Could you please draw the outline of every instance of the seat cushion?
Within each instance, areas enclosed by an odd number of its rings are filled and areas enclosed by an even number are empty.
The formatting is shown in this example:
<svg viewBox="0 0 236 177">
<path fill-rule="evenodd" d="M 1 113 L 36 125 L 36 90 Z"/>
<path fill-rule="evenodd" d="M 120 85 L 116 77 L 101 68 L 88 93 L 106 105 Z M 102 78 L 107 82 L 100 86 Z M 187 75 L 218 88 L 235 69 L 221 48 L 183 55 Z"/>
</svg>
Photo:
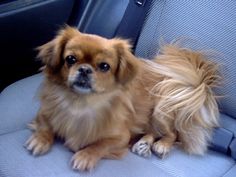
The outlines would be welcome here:
<svg viewBox="0 0 236 177">
<path fill-rule="evenodd" d="M 82 176 L 105 177 L 119 177 L 123 176 L 130 177 L 142 177 L 146 176 L 151 177 L 161 176 L 166 177 L 170 176 L 171 177 L 208 177 L 223 176 L 235 164 L 232 159 L 216 152 L 210 151 L 204 157 L 196 156 L 189 156 L 180 150 L 175 148 L 165 159 L 158 159 L 154 154 L 151 158 L 146 159 L 130 153 L 127 156 L 120 160 L 102 160 L 95 169 L 94 171 L 88 173 L 83 171 L 83 173 L 74 171 L 71 169 L 70 162 L 73 153 L 63 146 L 62 142 L 56 142 L 48 154 L 36 157 L 32 156 L 23 146 L 23 145 L 31 133 L 28 129 L 18 130 L 18 131 L 0 136 L 0 177 L 43 177 L 47 176 L 54 177 L 76 176 L 77 177 Z"/>
<path fill-rule="evenodd" d="M 0 120 L 0 135 L 3 134 L 26 128 L 27 123 L 28 123 L 34 118 L 39 107 L 39 104 L 37 95 L 38 89 L 41 83 L 43 78 L 42 74 L 37 74 L 19 81 L 14 83 L 3 90 L 0 95 L 0 111 L 1 115 Z"/>
<path fill-rule="evenodd" d="M 236 175 L 236 165 L 235 165 L 222 177 L 235 177 Z"/>
<path fill-rule="evenodd" d="M 21 130 L 11 133 L 0 136 L 0 177 L 44 177 L 48 176 L 53 177 L 64 177 L 68 176 L 73 177 L 87 176 L 96 177 L 119 177 L 123 176 L 138 177 L 148 176 L 149 177 L 155 177 L 157 172 L 161 176 L 166 177 L 171 176 L 160 168 L 149 161 L 141 158 L 137 156 L 130 153 L 124 158 L 121 160 L 102 160 L 94 171 L 87 173 L 82 173 L 77 171 L 73 171 L 70 165 L 70 161 L 73 153 L 63 146 L 61 142 L 55 143 L 53 147 L 49 153 L 45 155 L 36 157 L 32 156 L 23 146 L 24 143 L 30 135 L 32 133 L 28 130 Z"/>
<path fill-rule="evenodd" d="M 145 159 L 131 153 L 121 160 L 102 160 L 94 171 L 90 173 L 86 173 L 74 172 L 70 166 L 70 160 L 73 154 L 68 149 L 64 147 L 62 142 L 56 142 L 50 152 L 46 155 L 37 157 L 34 157 L 22 146 L 29 137 L 31 133 L 28 129 L 25 129 L 27 123 L 31 121 L 36 114 L 39 105 L 35 96 L 43 77 L 39 74 L 30 77 L 23 80 L 19 81 L 5 89 L 0 98 L 1 102 L 0 108 L 5 117 L 0 117 L 1 121 L 0 128 L 4 130 L 0 137 L 0 177 L 24 177 L 67 176 L 74 177 L 72 176 L 115 177 L 119 177 L 123 176 L 128 177 L 141 177 L 145 176 L 152 177 L 156 176 L 171 177 L 209 177 L 222 176 L 236 164 L 233 159 L 222 154 L 210 150 L 205 156 L 192 156 L 188 155 L 177 148 L 174 148 L 169 155 L 169 156 L 164 159 L 159 159 L 153 155 L 150 159 Z M 13 108 L 10 110 L 5 108 Z"/>
</svg>

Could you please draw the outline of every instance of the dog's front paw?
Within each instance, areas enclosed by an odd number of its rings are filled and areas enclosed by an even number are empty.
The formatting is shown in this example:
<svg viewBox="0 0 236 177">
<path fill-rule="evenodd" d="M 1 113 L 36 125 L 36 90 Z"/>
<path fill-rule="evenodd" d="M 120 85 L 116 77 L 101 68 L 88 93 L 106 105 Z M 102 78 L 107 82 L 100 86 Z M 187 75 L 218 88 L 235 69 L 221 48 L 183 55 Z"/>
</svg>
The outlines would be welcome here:
<svg viewBox="0 0 236 177">
<path fill-rule="evenodd" d="M 169 152 L 171 148 L 171 146 L 169 144 L 164 142 L 165 141 L 160 140 L 156 142 L 152 145 L 152 151 L 160 158 L 164 158 Z"/>
<path fill-rule="evenodd" d="M 52 140 L 51 139 L 47 137 L 47 138 L 41 135 L 42 134 L 34 133 L 27 141 L 25 144 L 25 146 L 27 149 L 27 150 L 31 151 L 33 155 L 40 155 L 44 154 L 49 151 L 50 148 L 52 144 Z"/>
<path fill-rule="evenodd" d="M 138 142 L 134 144 L 132 148 L 132 152 L 144 157 L 150 157 L 151 155 L 151 144 L 146 141 L 142 139 L 138 141 Z"/>
<path fill-rule="evenodd" d="M 95 168 L 96 165 L 100 158 L 99 159 L 98 155 L 93 152 L 90 151 L 86 149 L 76 152 L 72 158 L 72 168 L 75 170 L 85 171 L 89 171 Z"/>
</svg>

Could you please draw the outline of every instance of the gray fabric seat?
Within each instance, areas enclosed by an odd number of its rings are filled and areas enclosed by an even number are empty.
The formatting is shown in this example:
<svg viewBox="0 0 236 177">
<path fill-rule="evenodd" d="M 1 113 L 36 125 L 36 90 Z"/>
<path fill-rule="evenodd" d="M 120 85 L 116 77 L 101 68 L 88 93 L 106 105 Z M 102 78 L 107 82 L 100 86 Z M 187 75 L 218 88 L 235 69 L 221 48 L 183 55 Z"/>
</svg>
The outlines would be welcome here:
<svg viewBox="0 0 236 177">
<path fill-rule="evenodd" d="M 220 1 L 212 0 L 206 1 L 202 0 L 196 1 L 172 0 L 167 0 L 163 1 L 153 1 L 152 7 L 140 36 L 136 49 L 136 55 L 145 58 L 152 58 L 157 54 L 160 47 L 160 40 L 169 43 L 175 39 L 183 38 L 184 43 L 183 46 L 199 50 L 204 50 L 211 49 L 212 51 L 216 51 L 212 56 L 212 60 L 215 60 L 221 66 L 221 70 L 224 80 L 224 86 L 216 90 L 217 94 L 224 97 L 220 99 L 219 105 L 221 112 L 221 125 L 223 129 L 219 129 L 216 133 L 218 135 L 214 137 L 215 149 L 226 153 L 230 153 L 233 158 L 236 159 L 236 147 L 235 143 L 236 117 L 236 111 L 235 107 L 236 103 L 236 75 L 235 71 L 236 63 L 236 15 L 236 1 Z"/>
<path fill-rule="evenodd" d="M 70 162 L 73 153 L 63 146 L 63 142 L 57 142 L 46 156 L 33 157 L 23 146 L 25 142 L 31 133 L 27 128 L 26 125 L 36 114 L 39 106 L 37 99 L 37 91 L 43 78 L 41 74 L 38 74 L 17 82 L 5 89 L 0 96 L 0 110 L 2 114 L 0 128 L 0 176 L 7 177 L 22 177 L 67 176 L 76 176 L 119 177 L 123 176 L 132 177 L 141 177 L 146 176 L 150 177 L 154 176 L 173 177 L 189 177 L 187 176 L 197 177 L 222 176 L 232 168 L 235 164 L 233 159 L 222 154 L 210 150 L 207 155 L 203 157 L 195 156 L 190 156 L 186 154 L 179 149 L 175 148 L 171 153 L 168 158 L 162 160 L 153 155 L 150 159 L 145 159 L 131 153 L 128 154 L 128 156 L 121 160 L 103 160 L 92 173 L 83 173 L 75 172 L 71 169 Z"/>
<path fill-rule="evenodd" d="M 203 48 L 212 49 L 220 52 L 223 57 L 217 57 L 216 61 L 223 65 L 222 69 L 225 79 L 224 87 L 217 90 L 217 93 L 227 96 L 220 100 L 221 116 L 221 127 L 224 131 L 215 135 L 214 139 L 219 143 L 221 152 L 209 150 L 205 156 L 190 156 L 183 152 L 178 148 L 174 148 L 166 159 L 159 159 L 154 156 L 148 159 L 142 158 L 130 153 L 123 160 L 102 160 L 94 171 L 90 173 L 83 173 L 71 171 L 70 160 L 72 154 L 61 142 L 57 142 L 46 156 L 35 157 L 31 156 L 23 146 L 25 142 L 30 135 L 30 132 L 25 125 L 34 118 L 39 107 L 37 96 L 37 91 L 43 78 L 41 74 L 32 76 L 12 84 L 3 91 L 0 96 L 0 177 L 27 177 L 64 176 L 68 177 L 77 176 L 110 177 L 154 177 L 158 176 L 169 177 L 214 177 L 218 176 L 227 177 L 236 177 L 236 169 L 235 158 L 236 116 L 236 75 L 235 71 L 236 65 L 236 1 L 201 0 L 197 1 L 173 0 L 154 0 L 152 4 L 149 14 L 146 20 L 135 51 L 136 55 L 146 58 L 151 58 L 156 54 L 159 48 L 159 42 L 162 38 L 166 41 L 169 42 L 182 36 L 196 40 L 201 45 L 194 43 L 187 44 L 194 48 Z"/>
</svg>

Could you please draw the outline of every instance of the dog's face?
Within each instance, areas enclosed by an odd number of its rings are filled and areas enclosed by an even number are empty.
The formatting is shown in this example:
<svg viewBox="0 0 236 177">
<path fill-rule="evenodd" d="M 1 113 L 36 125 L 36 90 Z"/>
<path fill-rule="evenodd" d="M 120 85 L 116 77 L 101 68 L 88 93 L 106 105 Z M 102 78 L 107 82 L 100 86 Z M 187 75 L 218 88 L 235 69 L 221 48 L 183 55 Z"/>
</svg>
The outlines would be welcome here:
<svg viewBox="0 0 236 177">
<path fill-rule="evenodd" d="M 38 48 L 39 52 L 38 56 L 45 65 L 45 72 L 50 80 L 66 86 L 79 94 L 108 92 L 114 90 L 116 87 L 127 84 L 137 73 L 137 63 L 134 56 L 130 53 L 130 46 L 127 41 L 119 39 L 107 39 L 94 35 L 83 34 L 71 27 L 67 27 L 59 32 L 56 38 L 44 45 Z"/>
</svg>

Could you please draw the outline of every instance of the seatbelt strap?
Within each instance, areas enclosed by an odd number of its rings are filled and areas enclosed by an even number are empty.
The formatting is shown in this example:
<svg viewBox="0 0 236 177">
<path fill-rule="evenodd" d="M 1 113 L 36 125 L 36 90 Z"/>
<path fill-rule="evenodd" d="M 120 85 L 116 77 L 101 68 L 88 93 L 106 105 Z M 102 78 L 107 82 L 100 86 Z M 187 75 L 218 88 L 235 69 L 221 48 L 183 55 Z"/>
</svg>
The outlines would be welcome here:
<svg viewBox="0 0 236 177">
<path fill-rule="evenodd" d="M 118 28 L 117 29 L 116 33 L 115 33 L 117 37 L 120 37 L 130 39 L 131 42 L 134 47 L 133 50 L 134 50 L 138 39 L 142 29 L 143 25 L 144 22 L 147 15 L 148 10 L 150 7 L 152 0 L 130 0 L 126 10 L 123 18 Z"/>
</svg>

